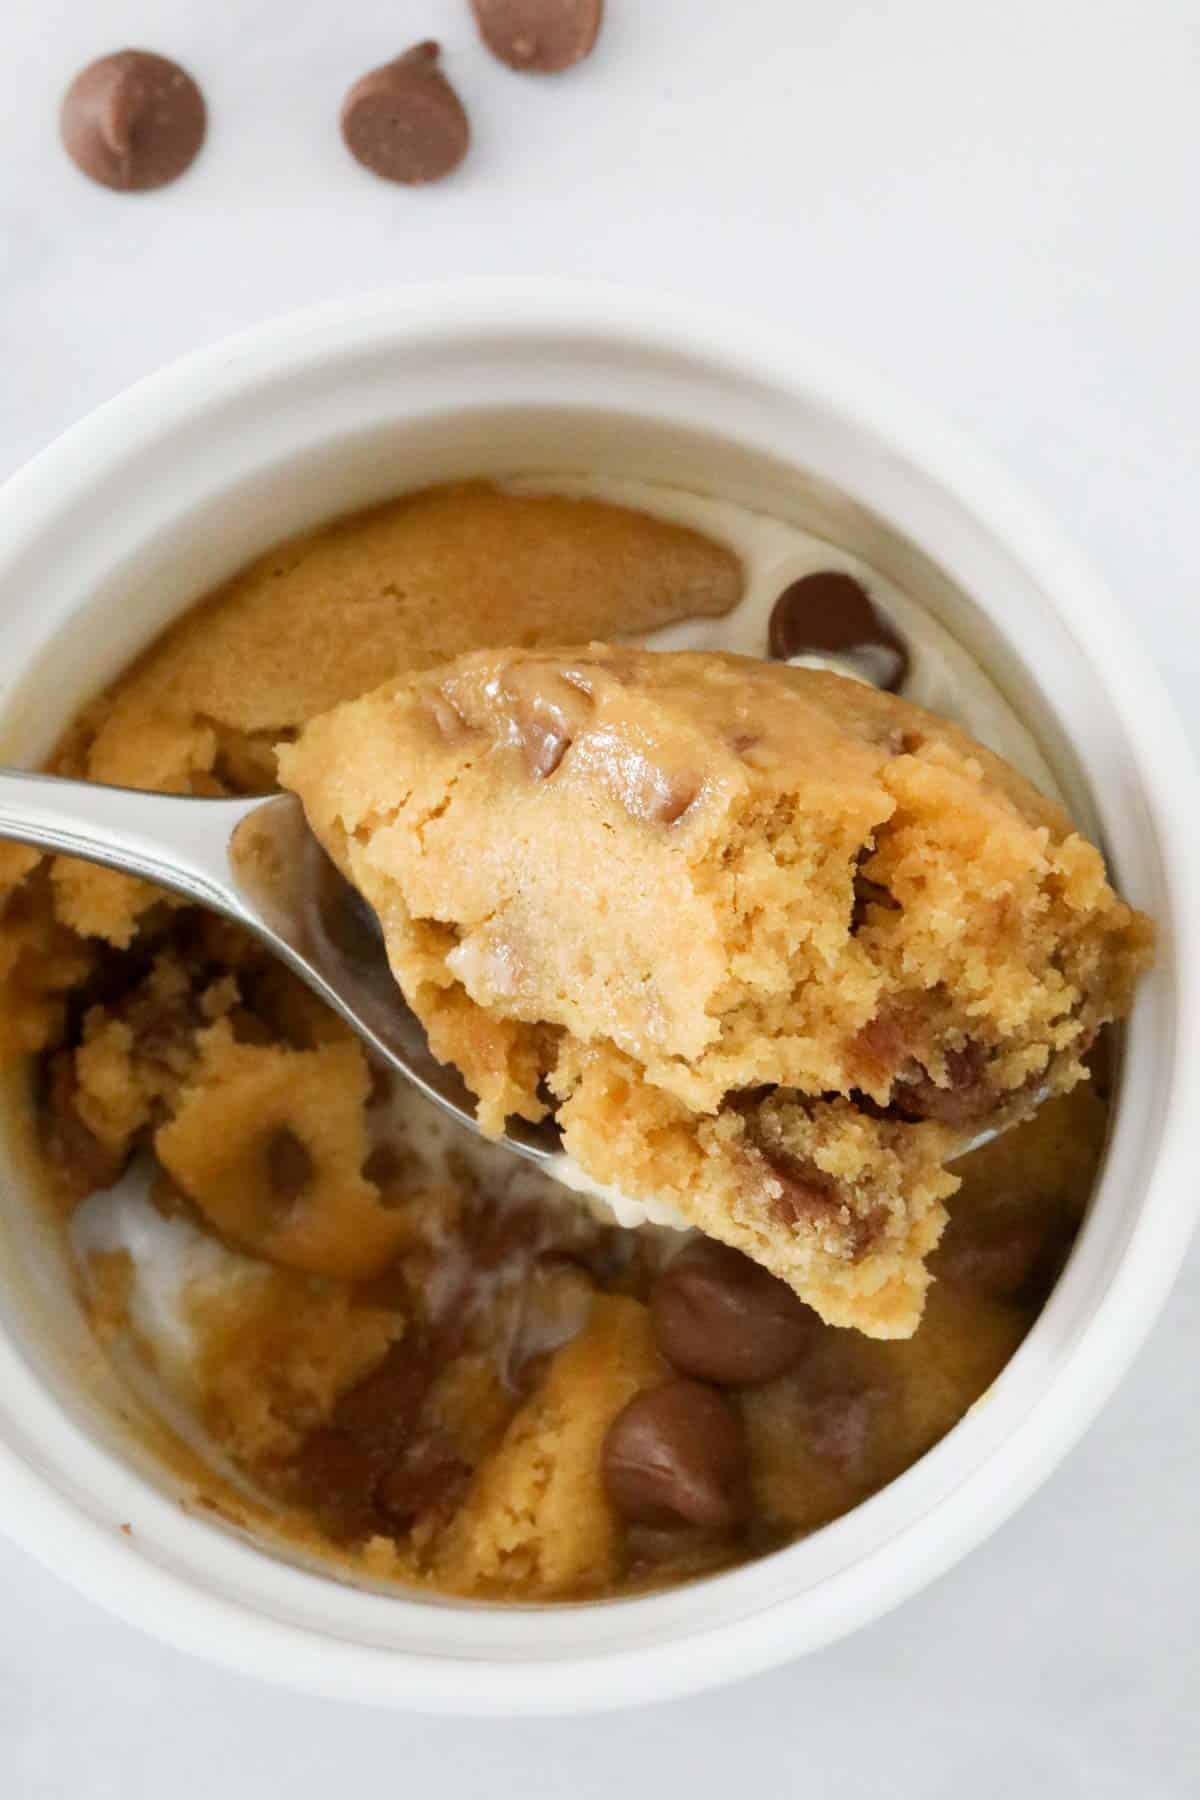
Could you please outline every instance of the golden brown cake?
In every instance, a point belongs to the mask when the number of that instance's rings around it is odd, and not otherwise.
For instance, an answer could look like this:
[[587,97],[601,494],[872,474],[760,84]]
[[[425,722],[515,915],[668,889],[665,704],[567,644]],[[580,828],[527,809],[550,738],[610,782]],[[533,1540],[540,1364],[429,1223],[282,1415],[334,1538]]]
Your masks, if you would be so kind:
[[594,644],[577,650],[483,652],[386,685],[317,719],[280,754],[281,779],[301,796],[315,834],[379,916],[392,969],[439,1055],[461,1067],[491,1133],[511,1114],[544,1116],[544,1081],[558,1098],[565,1145],[590,1176],[635,1198],[667,1202],[692,1223],[767,1265],[831,1322],[890,1337],[915,1329],[953,1178],[943,1166],[973,1134],[1076,1084],[1099,1026],[1127,1011],[1150,929],[1107,885],[1102,860],[1058,808],[958,729],[894,696],[830,674],[714,654],[656,654]]
[[[595,1598],[684,1580],[775,1548],[847,1510],[930,1448],[986,1389],[1035,1317],[1068,1251],[1094,1177],[1108,1118],[1103,1072],[959,1164],[925,1319],[913,1338],[892,1343],[829,1326],[761,1265],[702,1235],[617,1227],[503,1151],[433,1130],[428,1107],[370,1064],[346,1028],[243,932],[107,872],[0,845],[0,1056],[28,1057],[42,1160],[101,1349],[131,1381],[127,1412],[157,1385],[164,1408],[145,1441],[175,1469],[187,1505],[352,1577],[522,1602]],[[502,491],[476,483],[409,496],[275,549],[190,610],[72,724],[51,765],[61,773],[199,793],[268,792],[276,783],[275,749],[328,709],[473,650],[621,637],[732,608],[743,593],[743,568],[722,544],[621,506]],[[649,849],[657,878],[673,866],[663,847],[702,827],[672,889],[694,943],[660,942],[661,1021],[618,967],[604,1045],[575,1035],[601,994],[599,963],[585,975],[585,932],[543,949],[571,957],[573,1014],[547,1027],[494,1011],[487,959],[451,977],[435,932],[429,1015],[442,1044],[476,1068],[481,1092],[529,1098],[551,1055],[577,1153],[630,1184],[623,1158],[653,1150],[650,1186],[689,1185],[702,1136],[733,1134],[796,1195],[787,1094],[697,1111],[753,1055],[772,1081],[833,1054],[782,1030],[786,970],[809,969],[815,999],[826,962],[792,910],[783,941],[763,941],[749,898],[778,892],[770,855],[743,880],[743,955],[721,975],[730,922],[718,879],[698,886],[703,830],[732,842],[767,774],[746,744],[719,757],[725,811],[684,809],[674,825],[609,811],[627,884],[612,883],[613,922],[643,959],[658,890],[633,880]],[[890,985],[887,888],[915,896],[921,871],[911,859],[848,871],[850,833],[826,875],[810,861],[805,901],[821,911],[829,965],[859,968],[838,1015],[845,1029],[869,1003],[868,961]],[[914,785],[951,779],[931,749],[885,757],[866,731],[838,721],[852,745],[842,770],[824,770],[831,817],[855,795],[863,826],[886,804],[896,852],[900,762]],[[885,1093],[888,1057],[934,1055],[912,1019],[843,1053],[863,1095]],[[875,1171],[886,1137],[921,1147],[952,1123],[870,1117],[859,1110]],[[933,1094],[970,1096],[969,1081],[938,1085],[936,1060],[927,1081],[901,1062],[891,1080],[928,1112]],[[713,770],[711,737],[671,718],[693,774]],[[181,1411],[211,1450],[203,1462],[160,1423]]]

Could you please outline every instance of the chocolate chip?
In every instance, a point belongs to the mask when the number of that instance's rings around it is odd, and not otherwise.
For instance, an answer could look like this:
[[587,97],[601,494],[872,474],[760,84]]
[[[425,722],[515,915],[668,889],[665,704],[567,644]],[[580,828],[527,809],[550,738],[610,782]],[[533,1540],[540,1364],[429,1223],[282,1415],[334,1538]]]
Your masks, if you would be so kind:
[[901,1005],[885,1007],[858,1030],[853,1041],[853,1052],[869,1064],[872,1070],[886,1081],[890,1081],[901,1066],[910,1058],[912,1037],[918,1028],[918,1021],[906,1007]]
[[261,1017],[250,1008],[238,1005],[227,1015],[236,1043],[264,1046],[275,1042],[275,1034]]
[[905,643],[873,603],[863,585],[851,575],[836,571],[821,571],[793,581],[778,598],[771,614],[768,637],[770,657],[783,661],[806,654],[843,659],[857,673],[878,688],[898,693],[908,673],[909,655]]
[[369,1152],[363,1164],[362,1172],[364,1179],[382,1189],[386,1189],[394,1183],[402,1173],[408,1160],[407,1156],[395,1146],[386,1142],[377,1145]]
[[1044,1214],[1036,1217],[1006,1216],[1002,1213],[980,1220],[952,1220],[931,1264],[939,1281],[1001,1300],[1024,1300],[1049,1287],[1063,1260],[1065,1233],[1048,1204]]
[[264,1152],[269,1180],[275,1196],[285,1204],[294,1204],[306,1190],[314,1174],[314,1163],[308,1148],[293,1130],[286,1126],[276,1130],[268,1140]]
[[501,690],[529,772],[534,779],[546,779],[555,773],[576,737],[589,722],[594,708],[589,690],[566,676],[537,666],[515,666],[507,671]]
[[460,743],[475,733],[444,690],[435,690],[425,696],[422,705],[438,736],[448,743]]
[[379,1528],[374,1492],[378,1478],[369,1453],[344,1433],[330,1427],[321,1427],[308,1435],[298,1453],[291,1472],[299,1496],[312,1507],[326,1533],[336,1541],[343,1542],[366,1537]]
[[536,779],[546,779],[556,771],[572,741],[570,733],[543,719],[531,717],[525,727],[522,740],[529,772]]
[[468,1471],[450,1444],[436,1429],[427,1429],[422,1417],[436,1369],[430,1345],[415,1329],[391,1347],[377,1368],[340,1396],[328,1422],[308,1435],[292,1465],[292,1477],[297,1492],[315,1511],[325,1530],[340,1542],[404,1528],[420,1513],[452,1504],[461,1493]]
[[78,1090],[73,1053],[62,1051],[49,1064],[49,1085],[43,1104],[42,1130],[46,1152],[72,1199],[80,1199],[93,1192],[105,1190],[119,1178],[128,1156],[104,1145],[87,1126],[76,1106]]
[[834,1234],[840,1239],[847,1257],[856,1261],[872,1249],[886,1228],[886,1213],[877,1205],[864,1212],[854,1212],[838,1182],[805,1159],[796,1157],[780,1147],[760,1143],[760,1152],[781,1191],[771,1200],[776,1219],[792,1229],[818,1229],[825,1234]]
[[603,18],[603,0],[471,0],[481,36],[489,49],[508,66],[523,71],[558,72],[580,62],[594,47]]
[[892,1090],[890,1110],[909,1120],[933,1120],[953,1126],[967,1124],[984,1116],[997,1104],[997,1095],[986,1077],[987,1058],[983,1046],[972,1039],[962,1050],[949,1050],[945,1056],[946,1083],[939,1086],[919,1063],[914,1065],[915,1072],[897,1079]]
[[202,93],[190,75],[176,63],[147,51],[128,49],[97,59],[80,72],[66,91],[60,113],[60,133],[65,149],[81,172],[99,184],[125,192],[152,190],[172,182],[188,168],[203,144],[206,128],[206,109]]
[[761,1143],[760,1151],[781,1191],[775,1200],[775,1211],[781,1220],[789,1225],[810,1224],[835,1216],[841,1209],[842,1201],[833,1179],[807,1160],[794,1157],[780,1147]]
[[387,180],[413,185],[436,181],[450,174],[464,158],[471,133],[461,101],[438,65],[439,45],[426,40],[390,62],[366,74],[348,91],[341,113],[342,136],[349,150],[364,167]]
[[419,1516],[436,1510],[445,1513],[452,1511],[461,1498],[470,1476],[470,1469],[443,1438],[435,1433],[411,1446],[399,1463],[383,1476],[376,1491],[376,1506],[386,1515],[390,1528],[395,1530],[410,1526]]
[[653,814],[654,821],[668,825],[676,824],[692,806],[699,796],[702,784],[699,780],[678,778],[672,780],[668,778],[664,784],[661,797]]
[[600,731],[593,736],[593,750],[604,771],[606,783],[630,815],[648,824],[673,826],[682,819],[704,792],[704,783],[691,767],[675,768],[665,766],[635,748],[623,746],[615,749]]
[[717,1391],[694,1380],[678,1379],[634,1397],[612,1423],[605,1440],[602,1459],[605,1488],[614,1507],[628,1521],[654,1526],[688,1524],[713,1529],[729,1529],[745,1513],[745,1443],[740,1417]]
[[331,1424],[365,1450],[375,1462],[393,1461],[408,1445],[416,1429],[435,1371],[431,1347],[414,1329],[390,1348],[378,1367],[338,1398]]
[[659,1348],[672,1364],[686,1374],[727,1386],[767,1381],[793,1366],[818,1339],[822,1328],[816,1314],[799,1299],[785,1283],[741,1253],[712,1239],[701,1239],[688,1245],[658,1278],[650,1294],[650,1309]]

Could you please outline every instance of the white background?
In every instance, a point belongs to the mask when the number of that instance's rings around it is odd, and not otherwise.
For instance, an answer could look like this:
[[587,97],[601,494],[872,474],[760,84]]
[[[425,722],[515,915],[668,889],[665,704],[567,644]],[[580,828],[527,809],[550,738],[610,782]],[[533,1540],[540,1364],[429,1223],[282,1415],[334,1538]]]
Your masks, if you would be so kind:
[[[0,13],[0,475],[93,405],[171,357],[288,307],[388,283],[470,273],[579,273],[695,293],[783,323],[884,369],[964,423],[1050,505],[1123,596],[1188,718],[1197,718],[1196,517],[1200,468],[1200,10],[1192,0],[612,0],[595,58],[565,78],[518,77],[487,58],[461,0],[7,0]],[[0,1792],[6,1800],[261,1800],[384,1791],[418,1795],[727,1796],[733,1792],[935,1800],[1191,1800],[1200,1790],[1198,1689],[1200,1260],[1194,1255],[1148,1350],[1084,1445],[1012,1523],[940,1584],[858,1638],[791,1668],[704,1699],[584,1722],[443,1723],[296,1698],[190,1661],[100,1614],[0,1539]],[[129,42],[175,55],[194,71],[211,101],[211,141],[187,180],[155,197],[116,197],[83,182],[56,146],[58,92],[80,62]],[[471,158],[446,186],[412,193],[371,179],[347,158],[335,131],[340,94],[365,68],[435,33],[476,127]]]

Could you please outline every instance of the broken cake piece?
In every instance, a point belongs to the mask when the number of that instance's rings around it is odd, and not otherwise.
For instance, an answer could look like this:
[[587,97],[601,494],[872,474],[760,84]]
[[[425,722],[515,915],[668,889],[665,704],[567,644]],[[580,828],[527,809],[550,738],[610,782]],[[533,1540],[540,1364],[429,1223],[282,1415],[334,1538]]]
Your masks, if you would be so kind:
[[1075,832],[1065,812],[957,728],[897,697],[833,675],[719,654],[657,653],[595,644],[578,649],[485,651],[392,683],[315,719],[279,753],[282,781],[301,796],[314,834],[379,917],[393,973],[440,1057],[457,1065],[477,1097],[482,1128],[498,1134],[510,1113],[538,1120],[554,1097],[566,1149],[595,1181],[668,1206],[783,1277],[826,1321],[893,1338],[915,1330],[954,1178],[945,1167],[980,1130],[1010,1122],[1083,1077],[1082,1059],[1103,1023],[1124,1016],[1153,941],[1150,924],[1112,891],[1099,852]]

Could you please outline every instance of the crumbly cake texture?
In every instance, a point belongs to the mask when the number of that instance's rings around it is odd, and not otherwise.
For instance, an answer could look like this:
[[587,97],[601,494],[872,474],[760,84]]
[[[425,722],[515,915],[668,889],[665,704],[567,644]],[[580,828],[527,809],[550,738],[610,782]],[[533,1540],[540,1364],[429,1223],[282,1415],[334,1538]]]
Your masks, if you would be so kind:
[[457,1063],[478,1098],[481,1125],[499,1133],[508,1114],[540,1119],[550,1084],[568,1149],[592,1176],[637,1198],[662,1200],[786,1279],[826,1320],[887,1338],[915,1330],[953,1179],[944,1165],[983,1124],[1006,1121],[1076,1083],[1100,1025],[1125,1013],[1151,944],[1150,926],[1108,886],[1102,860],[1058,807],[958,729],[896,697],[832,675],[721,655],[647,653],[595,644],[573,650],[481,652],[382,687],[315,720],[280,755],[281,779],[302,797],[313,831],[380,918],[392,968],[439,1056]]

